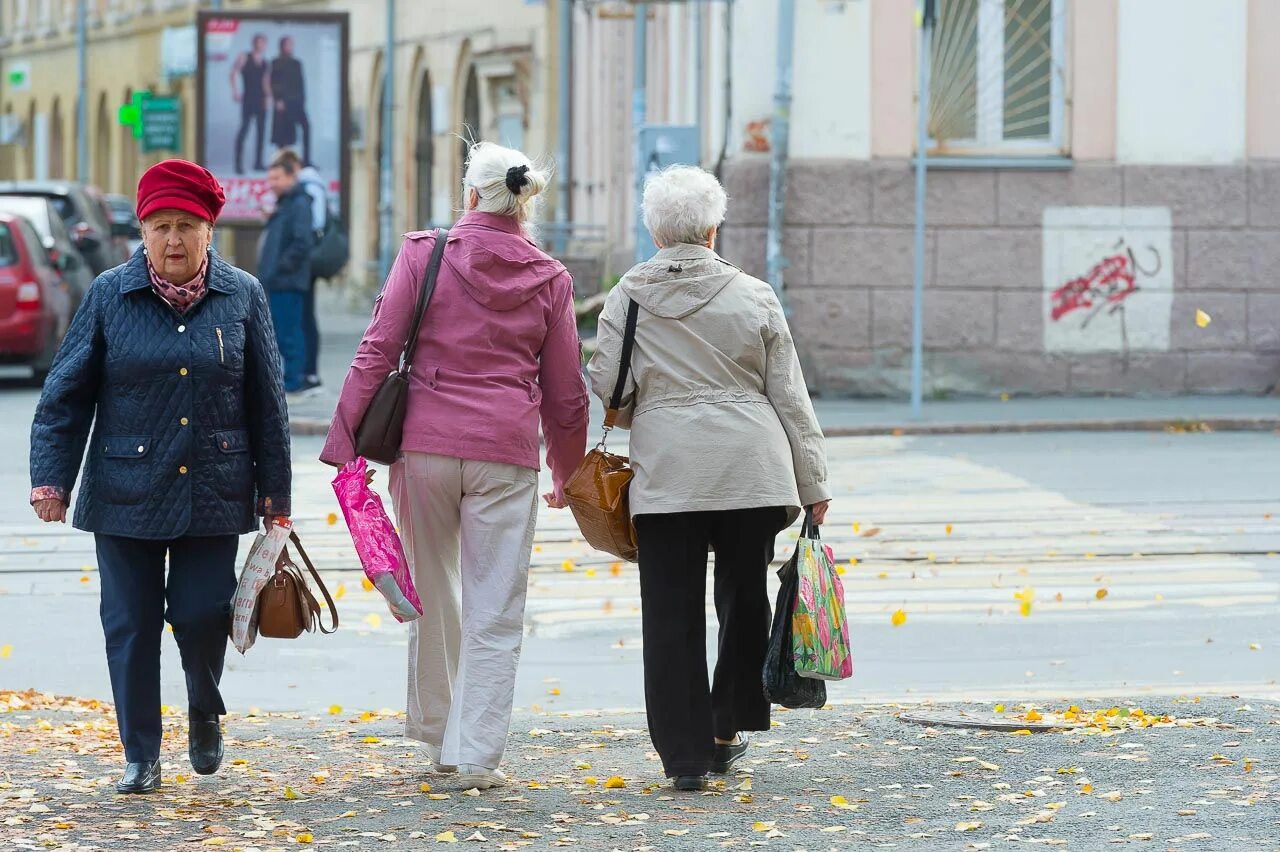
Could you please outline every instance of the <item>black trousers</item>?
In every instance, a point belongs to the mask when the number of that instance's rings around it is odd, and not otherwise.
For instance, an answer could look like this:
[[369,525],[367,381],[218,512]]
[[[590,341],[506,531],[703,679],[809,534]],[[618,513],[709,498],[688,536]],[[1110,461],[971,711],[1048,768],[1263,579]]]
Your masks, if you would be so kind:
[[316,292],[319,280],[313,275],[304,299],[303,322],[303,328],[306,351],[306,355],[303,372],[304,378],[318,376],[318,358],[320,343],[320,338],[316,313]]
[[265,102],[255,102],[243,101],[242,106],[242,116],[236,139],[235,156],[235,170],[237,174],[243,174],[243,147],[250,130],[250,124],[256,125],[256,129],[253,166],[255,170],[261,170],[263,166],[263,144],[267,110]]
[[160,693],[160,652],[164,620],[172,625],[186,677],[189,706],[206,713],[227,713],[219,689],[228,638],[232,597],[235,591],[238,536],[186,537],[170,541],[154,541],[98,534],[95,538],[102,589],[100,612],[120,735],[128,762],[154,761],[159,757],[162,733]]
[[[713,758],[713,738],[730,739],[739,731],[762,731],[770,728],[770,706],[763,693],[762,671],[771,619],[766,583],[776,536],[786,524],[786,510],[778,507],[726,511],[639,515],[635,521],[638,536],[646,710],[651,738],[668,776],[706,774]],[[715,553],[714,598],[719,624],[718,651],[713,683],[709,688],[706,654],[706,575],[709,546]]]

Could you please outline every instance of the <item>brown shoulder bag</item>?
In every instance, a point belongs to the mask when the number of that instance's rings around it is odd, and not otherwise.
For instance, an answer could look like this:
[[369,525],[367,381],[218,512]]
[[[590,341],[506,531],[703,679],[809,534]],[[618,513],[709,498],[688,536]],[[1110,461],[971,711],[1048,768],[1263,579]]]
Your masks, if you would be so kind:
[[355,434],[355,450],[358,455],[373,461],[389,465],[395,462],[400,451],[410,385],[409,380],[421,324],[435,288],[439,269],[449,230],[437,228],[435,232],[435,243],[418,295],[414,313],[397,369],[386,376],[367,407]]
[[565,496],[584,538],[592,547],[631,562],[638,560],[638,544],[630,512],[628,492],[634,475],[627,457],[609,453],[606,447],[608,435],[616,423],[630,370],[640,306],[633,300],[629,306],[624,334],[619,375],[604,419],[604,434],[599,444],[587,454],[565,486]]
[[293,639],[305,632],[314,632],[318,625],[322,633],[332,633],[337,630],[339,619],[334,602],[304,549],[296,532],[292,532],[290,537],[310,574],[317,584],[324,598],[331,616],[331,627],[326,629],[320,614],[320,606],[309,588],[304,574],[290,558],[287,545],[277,560],[274,574],[258,595],[254,615],[259,635],[270,638]]

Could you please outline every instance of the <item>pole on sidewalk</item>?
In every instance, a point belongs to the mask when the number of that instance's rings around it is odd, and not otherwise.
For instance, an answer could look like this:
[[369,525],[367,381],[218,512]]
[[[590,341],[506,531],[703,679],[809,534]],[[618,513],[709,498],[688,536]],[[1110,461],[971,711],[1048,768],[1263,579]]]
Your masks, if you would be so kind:
[[634,259],[637,264],[647,259],[649,239],[643,221],[641,205],[646,174],[646,166],[642,144],[643,131],[647,116],[646,90],[647,84],[647,24],[648,6],[645,2],[634,3],[634,30],[633,111],[632,122],[633,128],[635,197],[634,201],[635,241]]
[[553,243],[553,252],[559,255],[564,253],[567,245],[571,183],[570,157],[572,124],[571,119],[572,104],[571,89],[572,82],[573,0],[557,0],[558,29],[557,104],[557,142],[556,163],[558,183],[558,190],[555,213],[556,228]]
[[87,62],[87,0],[77,0],[76,16],[77,74],[77,102],[76,106],[77,122],[76,145],[77,145],[76,176],[77,180],[85,182],[89,181],[88,120]]
[[915,211],[911,386],[911,417],[919,419],[922,414],[923,345],[923,299],[925,260],[926,178],[932,35],[935,15],[935,0],[922,0],[920,15],[918,118],[915,172]]
[[783,238],[787,164],[788,156],[795,13],[795,0],[778,0],[778,10],[774,108],[770,133],[771,151],[766,252],[767,278],[785,309],[784,272],[787,262],[783,254]]
[[396,0],[386,0],[386,41],[384,51],[383,99],[381,121],[381,166],[379,178],[379,271],[381,281],[385,282],[392,264],[392,240],[393,218],[392,176],[394,149],[394,113],[393,108],[395,68]]

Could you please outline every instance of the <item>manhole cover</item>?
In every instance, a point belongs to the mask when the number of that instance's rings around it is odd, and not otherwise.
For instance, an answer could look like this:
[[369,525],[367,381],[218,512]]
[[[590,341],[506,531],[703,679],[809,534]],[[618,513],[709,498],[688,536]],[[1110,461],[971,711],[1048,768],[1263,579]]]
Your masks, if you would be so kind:
[[1037,733],[1070,730],[1073,726],[1066,724],[1056,724],[1048,722],[1030,722],[996,716],[981,716],[962,713],[931,714],[917,713],[903,713],[898,718],[903,722],[934,727],[949,727],[1011,732],[1019,730],[1027,730]]

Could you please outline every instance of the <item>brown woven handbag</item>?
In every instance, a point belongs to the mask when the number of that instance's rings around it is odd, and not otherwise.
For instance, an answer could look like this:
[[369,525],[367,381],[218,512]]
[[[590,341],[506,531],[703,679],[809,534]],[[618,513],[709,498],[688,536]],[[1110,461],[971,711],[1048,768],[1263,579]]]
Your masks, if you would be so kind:
[[331,616],[331,627],[326,630],[320,615],[320,607],[309,588],[303,573],[290,558],[287,546],[277,560],[274,574],[259,594],[254,613],[259,635],[270,638],[295,639],[304,632],[314,632],[317,626],[325,634],[337,631],[338,616],[334,602],[302,546],[297,533],[292,532],[291,540],[323,595]]
[[628,457],[609,453],[606,448],[608,435],[616,423],[630,370],[639,309],[638,303],[632,301],[629,306],[624,334],[619,375],[604,419],[604,434],[599,445],[588,453],[565,485],[565,497],[585,539],[592,547],[631,562],[638,560],[638,544],[630,512],[628,493],[633,476]]

